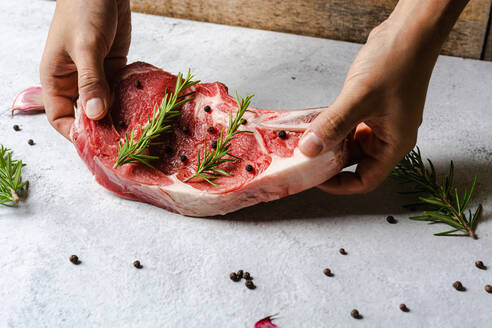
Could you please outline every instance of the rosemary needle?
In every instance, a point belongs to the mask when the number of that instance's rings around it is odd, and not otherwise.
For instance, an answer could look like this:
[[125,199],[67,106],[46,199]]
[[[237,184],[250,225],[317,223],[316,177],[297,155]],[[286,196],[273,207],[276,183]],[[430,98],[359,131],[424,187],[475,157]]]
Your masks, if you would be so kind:
[[239,133],[251,133],[250,131],[238,130],[243,122],[242,117],[250,105],[251,99],[254,95],[247,96],[247,98],[239,97],[236,91],[235,97],[238,105],[238,110],[235,117],[233,118],[231,109],[229,113],[229,121],[228,128],[225,134],[223,130],[221,130],[220,135],[216,143],[216,147],[211,152],[207,147],[207,139],[205,134],[203,152],[198,151],[197,160],[197,168],[195,173],[184,180],[185,183],[194,178],[200,178],[214,186],[218,185],[211,181],[221,176],[232,176],[234,175],[218,167],[220,165],[227,162],[235,161],[240,158],[231,154],[231,143]]
[[[189,69],[187,76],[183,82],[182,73],[178,73],[176,84],[174,92],[169,93],[166,91],[160,105],[156,103],[151,116],[149,114],[149,120],[145,127],[139,125],[138,130],[133,128],[129,135],[125,134],[124,141],[120,141],[118,145],[118,154],[114,168],[130,163],[140,163],[149,167],[153,167],[148,161],[159,158],[156,156],[148,155],[147,151],[150,146],[156,143],[152,142],[163,133],[171,130],[171,123],[173,119],[180,115],[179,107],[194,98],[192,97],[185,97],[194,93],[189,93],[180,97],[179,94],[183,91],[201,81],[190,81],[193,77]],[[136,141],[136,132],[139,131],[140,137]]]
[[422,159],[420,150],[417,146],[416,149],[407,154],[392,172],[392,176],[403,183],[414,184],[414,190],[409,192],[403,192],[403,194],[417,194],[419,202],[415,204],[407,205],[406,207],[420,206],[425,209],[423,215],[410,217],[410,219],[418,221],[427,221],[431,223],[442,223],[450,226],[454,229],[443,232],[434,234],[440,236],[451,236],[458,232],[462,232],[475,239],[477,238],[475,232],[479,217],[482,211],[482,206],[480,203],[472,215],[472,210],[466,211],[476,186],[477,178],[476,174],[470,189],[465,189],[461,197],[457,187],[453,188],[454,168],[453,162],[450,163],[449,174],[441,176],[441,183],[438,183],[438,178],[434,166],[431,161],[427,159],[430,169],[426,167]]
[[16,206],[18,203],[24,191],[26,191],[28,187],[28,181],[22,181],[21,173],[22,167],[26,165],[20,160],[16,160],[12,159],[12,151],[0,144],[0,205],[11,206]]

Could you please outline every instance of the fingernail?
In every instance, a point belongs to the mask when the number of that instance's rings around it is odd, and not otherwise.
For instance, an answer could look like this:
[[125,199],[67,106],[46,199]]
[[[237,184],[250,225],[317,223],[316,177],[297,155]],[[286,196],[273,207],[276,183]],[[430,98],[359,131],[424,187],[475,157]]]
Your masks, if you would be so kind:
[[95,119],[100,117],[104,112],[104,104],[101,98],[92,98],[86,102],[85,110],[85,114],[91,119]]
[[323,149],[323,144],[319,137],[313,132],[308,132],[307,134],[303,136],[299,144],[300,149],[306,156],[313,157],[317,156]]

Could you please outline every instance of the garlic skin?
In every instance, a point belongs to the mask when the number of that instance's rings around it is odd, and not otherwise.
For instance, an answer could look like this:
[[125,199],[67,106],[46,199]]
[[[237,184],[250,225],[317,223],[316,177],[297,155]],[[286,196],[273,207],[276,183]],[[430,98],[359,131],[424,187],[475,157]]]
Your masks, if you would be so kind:
[[11,115],[13,116],[16,110],[24,113],[28,113],[44,111],[44,106],[42,98],[42,87],[30,87],[20,92],[15,98],[12,107]]
[[271,315],[264,318],[260,320],[254,324],[253,328],[280,328],[271,321],[275,318],[274,317],[278,315],[278,314]]

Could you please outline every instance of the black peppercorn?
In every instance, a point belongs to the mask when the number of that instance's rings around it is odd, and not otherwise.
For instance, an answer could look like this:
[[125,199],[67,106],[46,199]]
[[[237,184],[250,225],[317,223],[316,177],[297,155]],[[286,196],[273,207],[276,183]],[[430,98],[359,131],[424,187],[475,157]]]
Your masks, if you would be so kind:
[[247,288],[252,290],[256,288],[256,287],[252,280],[246,280],[245,284]]
[[242,120],[241,124],[246,125],[247,124],[247,120],[246,119],[242,119]]
[[479,260],[480,261],[476,261],[475,264],[476,267],[483,270],[486,270],[487,268],[483,263],[483,262]]
[[462,284],[460,281],[457,281],[453,283],[453,287],[457,290],[460,291],[466,291],[466,289]]
[[285,139],[287,136],[286,132],[283,130],[282,130],[278,132],[278,137],[282,139]]
[[238,277],[237,273],[233,272],[229,274],[229,276],[232,281],[236,282],[241,281],[239,280],[242,278]]
[[13,129],[16,131],[20,131],[20,129],[19,125],[13,125]]
[[359,313],[357,309],[353,309],[351,312],[351,316],[355,319],[361,319],[363,318],[361,314]]
[[214,127],[212,126],[210,126],[207,128],[207,132],[212,133],[210,132],[214,132]]
[[491,293],[492,293],[492,286],[490,285],[486,285],[484,288],[486,292]]
[[401,311],[405,312],[409,312],[411,310],[404,304],[400,304],[399,307]]
[[323,272],[326,276],[330,277],[334,276],[334,275],[329,268],[325,268],[323,271]]
[[187,161],[187,156],[185,155],[181,155],[180,158],[181,161],[183,162]]
[[133,262],[133,266],[138,269],[142,269],[143,267],[140,262],[139,260],[136,260]]
[[339,253],[343,255],[347,255],[347,253],[344,248],[340,248],[339,251]]
[[209,111],[210,113],[211,107],[207,105],[207,106],[204,107],[204,111],[208,113]]
[[122,120],[118,122],[119,127],[125,127],[126,123],[125,125],[125,122]]
[[182,133],[188,134],[189,132],[189,127],[187,126],[183,126],[182,131],[184,132]]
[[243,278],[247,280],[253,280],[253,276],[252,278],[249,272],[245,272],[243,275]]
[[237,273],[238,278],[241,279],[243,278],[243,270],[238,270]]
[[72,263],[76,265],[80,264],[81,262],[80,263],[79,259],[77,255],[71,255],[69,259],[71,263]]
[[33,144],[34,146],[34,142],[33,139],[29,139],[28,142],[28,144],[32,146]]
[[135,87],[140,89],[142,85],[141,84],[140,80],[136,80],[135,79],[134,84]]
[[247,170],[245,171],[252,172],[253,170],[253,166],[249,164],[247,165],[246,165],[245,169]]
[[392,224],[396,224],[397,222],[397,221],[394,217],[390,215],[390,217],[389,215],[386,219],[388,223]]
[[211,144],[211,148],[216,149],[217,147],[217,141],[213,141]]
[[171,154],[173,150],[172,149],[170,146],[166,146],[165,149],[164,149],[167,154]]

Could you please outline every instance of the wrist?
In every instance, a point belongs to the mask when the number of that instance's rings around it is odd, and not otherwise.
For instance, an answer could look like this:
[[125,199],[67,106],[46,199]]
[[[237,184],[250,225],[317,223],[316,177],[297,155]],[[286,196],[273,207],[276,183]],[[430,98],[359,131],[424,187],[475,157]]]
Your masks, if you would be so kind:
[[391,25],[394,32],[405,38],[405,42],[409,42],[413,47],[421,47],[428,51],[437,52],[437,55],[455,23],[469,0],[443,0],[439,1],[431,0],[400,0],[389,18],[387,19],[388,25]]

